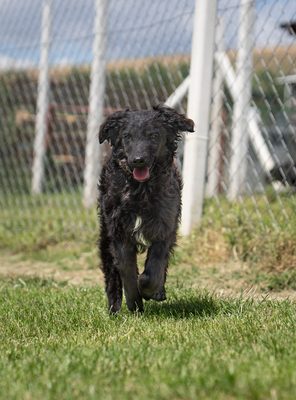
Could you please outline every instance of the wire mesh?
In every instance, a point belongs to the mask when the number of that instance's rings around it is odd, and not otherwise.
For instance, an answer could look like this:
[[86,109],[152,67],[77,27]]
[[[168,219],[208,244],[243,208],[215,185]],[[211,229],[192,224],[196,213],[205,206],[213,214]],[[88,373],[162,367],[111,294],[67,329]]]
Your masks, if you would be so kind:
[[[0,219],[6,230],[29,230],[39,225],[41,234],[45,224],[55,224],[74,233],[80,228],[94,229],[96,221],[95,211],[83,208],[82,195],[91,77],[92,45],[94,38],[95,0],[52,0],[52,19],[50,49],[50,87],[45,146],[45,171],[42,195],[32,195],[31,190],[40,50],[42,9],[44,2],[39,0],[13,1],[3,3],[0,24]],[[232,87],[226,77],[227,73],[237,74],[241,2],[237,0],[219,0],[218,4],[216,30],[223,25],[215,42],[212,106],[212,113],[209,129],[212,138],[209,142],[206,184],[207,206],[218,208],[224,216],[238,208],[254,227],[264,230],[285,227],[295,230],[296,142],[296,72],[295,68],[296,40],[293,23],[296,19],[294,0],[259,0],[255,2],[253,39],[251,82],[251,112],[247,112],[248,125],[251,120],[262,140],[272,163],[262,164],[262,155],[251,139],[246,141],[246,177],[235,201],[230,198],[230,188],[234,175],[230,172],[233,153],[233,132],[238,121],[234,118],[235,100]],[[165,102],[189,74],[195,0],[162,0],[141,2],[134,0],[110,0],[108,4],[107,27],[105,115],[119,108],[147,109],[160,102]],[[176,107],[179,111],[187,112],[187,95]],[[182,144],[179,150],[182,168]],[[229,70],[225,70],[225,59]]]

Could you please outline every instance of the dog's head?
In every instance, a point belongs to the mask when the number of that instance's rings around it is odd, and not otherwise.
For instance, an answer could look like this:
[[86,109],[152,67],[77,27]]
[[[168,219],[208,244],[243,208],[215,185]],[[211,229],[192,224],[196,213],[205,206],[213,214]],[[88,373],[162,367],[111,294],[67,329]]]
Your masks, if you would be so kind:
[[177,148],[177,144],[181,137],[181,133],[186,131],[190,132],[194,132],[194,125],[193,121],[187,118],[183,114],[179,114],[176,110],[160,104],[148,111],[119,111],[107,117],[105,121],[100,127],[99,136],[100,143],[108,140],[113,148],[118,149],[122,149],[127,162],[127,165],[135,180],[142,182],[148,179],[150,175],[150,171],[156,163],[161,163],[169,158],[173,159]]

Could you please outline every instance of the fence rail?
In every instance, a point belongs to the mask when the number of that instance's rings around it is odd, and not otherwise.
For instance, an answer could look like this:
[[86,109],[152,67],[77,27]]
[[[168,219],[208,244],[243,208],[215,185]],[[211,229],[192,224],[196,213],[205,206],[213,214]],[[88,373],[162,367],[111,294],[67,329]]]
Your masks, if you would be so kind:
[[[35,223],[40,226],[62,220],[62,227],[76,234],[77,228],[94,229],[96,222],[95,209],[96,182],[101,162],[108,148],[102,147],[99,155],[96,133],[104,115],[121,108],[147,109],[160,102],[165,102],[183,112],[198,116],[196,122],[196,135],[208,137],[208,141],[194,146],[181,143],[179,150],[179,165],[183,170],[185,187],[183,203],[189,213],[187,227],[183,232],[189,233],[196,218],[191,210],[198,206],[197,214],[217,208],[225,217],[243,215],[256,230],[281,229],[296,230],[295,216],[296,212],[296,37],[295,30],[296,12],[294,0],[218,0],[214,20],[211,16],[204,25],[205,44],[193,41],[193,33],[196,28],[194,15],[196,4],[207,5],[203,0],[162,0],[158,2],[79,0],[52,0],[51,4],[30,0],[6,2],[0,20],[0,223],[4,229],[29,231]],[[196,103],[190,107],[190,89],[194,92],[196,72],[201,86],[205,83],[209,65],[214,66],[209,85],[211,101],[207,102],[205,92],[201,93],[203,111],[198,112]],[[204,44],[204,56],[198,59],[209,62],[198,67],[194,62],[194,51],[200,51]],[[209,43],[211,21],[215,32],[213,47]],[[89,213],[85,206],[90,206],[94,213]],[[194,151],[190,162],[188,153]]]

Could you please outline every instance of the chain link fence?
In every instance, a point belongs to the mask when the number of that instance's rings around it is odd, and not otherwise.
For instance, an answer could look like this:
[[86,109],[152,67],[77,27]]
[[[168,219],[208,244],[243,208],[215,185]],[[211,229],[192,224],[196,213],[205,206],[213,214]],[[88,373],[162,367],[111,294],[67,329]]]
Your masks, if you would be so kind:
[[[49,88],[44,145],[42,194],[32,194],[32,174],[36,128],[39,64],[42,44],[41,37],[43,2],[38,0],[18,1],[12,0],[3,4],[0,20],[0,227],[7,231],[39,229],[41,236],[44,228],[54,225],[75,235],[78,229],[95,229],[96,219],[95,206],[90,209],[85,208],[82,201],[89,115],[89,102],[92,77],[91,65],[93,58],[95,0],[52,0],[49,48]],[[206,210],[219,209],[223,215],[240,210],[256,229],[295,229],[296,143],[296,69],[296,41],[295,30],[296,12],[294,0],[259,0],[255,2],[252,35],[252,45],[246,59],[250,61],[251,73],[248,77],[252,106],[240,113],[235,110],[240,97],[236,79],[240,72],[239,51],[243,40],[240,33],[242,3],[237,0],[219,0],[218,4],[214,56],[211,113],[206,180]],[[110,0],[108,4],[105,59],[104,115],[128,107],[135,109],[147,109],[160,102],[165,102],[189,76],[195,0],[166,0],[141,2],[134,0]],[[235,128],[240,125],[240,118],[244,118],[250,138],[243,142],[244,149],[239,164],[245,165],[244,181],[237,183],[235,175],[240,173],[232,167]],[[187,111],[187,93],[174,106],[181,112]],[[182,143],[179,150],[179,164],[182,169]],[[235,180],[238,188],[233,196],[232,184]],[[102,155],[109,150],[106,146]]]
[[[212,104],[212,116],[210,126],[210,136],[206,190],[206,196],[210,197],[214,196],[222,213],[240,209],[241,214],[250,222],[254,229],[258,227],[264,232],[272,228],[277,230],[286,229],[295,230],[295,204],[296,168],[295,100],[293,93],[295,85],[296,37],[295,33],[296,9],[292,1],[264,1],[219,2],[216,35]],[[226,205],[224,198],[229,201]]]

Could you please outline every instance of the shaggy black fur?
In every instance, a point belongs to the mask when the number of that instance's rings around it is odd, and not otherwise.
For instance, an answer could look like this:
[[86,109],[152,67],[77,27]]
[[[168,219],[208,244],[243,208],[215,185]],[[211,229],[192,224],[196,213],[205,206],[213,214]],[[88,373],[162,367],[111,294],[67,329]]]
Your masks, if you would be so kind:
[[[99,186],[100,196],[99,201],[101,225],[99,244],[110,312],[120,311],[122,300],[122,282],[128,308],[132,311],[136,309],[143,310],[142,298],[161,301],[166,299],[164,284],[170,255],[176,242],[177,229],[181,211],[181,198],[182,180],[174,162],[177,145],[183,131],[193,132],[194,122],[172,109],[161,104],[148,111],[118,111],[108,117],[100,127],[99,138],[101,144],[108,139],[113,149],[106,158],[102,169]],[[137,253],[148,249],[144,272],[138,278]]]

